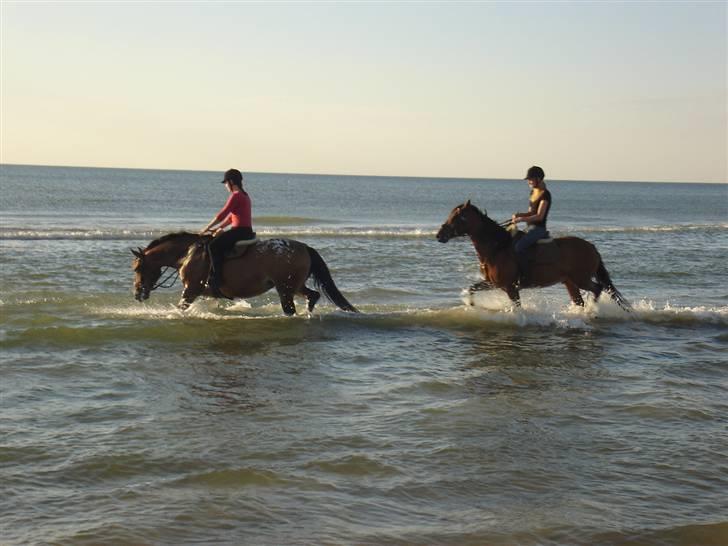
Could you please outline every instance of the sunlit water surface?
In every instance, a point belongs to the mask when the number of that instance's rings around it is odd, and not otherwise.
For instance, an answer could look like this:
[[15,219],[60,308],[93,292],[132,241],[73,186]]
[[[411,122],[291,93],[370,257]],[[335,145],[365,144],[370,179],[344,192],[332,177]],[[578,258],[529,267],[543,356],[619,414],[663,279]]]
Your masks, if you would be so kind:
[[[170,231],[200,229],[225,200],[218,173],[47,168],[3,166],[0,202],[0,544],[408,544],[499,545],[625,544],[728,545],[728,390],[726,352],[728,345],[728,192],[726,186],[553,182],[552,234],[583,236],[597,245],[616,285],[636,308],[629,315],[607,300],[573,308],[563,287],[523,292],[524,308],[514,310],[502,293],[481,293],[469,307],[460,292],[479,278],[476,258],[468,240],[437,244],[433,235],[452,207],[469,198],[499,220],[522,208],[528,192],[523,182],[247,174],[259,236],[291,236],[319,250],[341,290],[363,313],[345,314],[322,300],[315,314],[284,318],[274,292],[245,302],[198,301],[185,314],[176,309],[180,286],[155,292],[144,305],[132,300],[129,250]],[[48,191],[28,193],[28,180]]]

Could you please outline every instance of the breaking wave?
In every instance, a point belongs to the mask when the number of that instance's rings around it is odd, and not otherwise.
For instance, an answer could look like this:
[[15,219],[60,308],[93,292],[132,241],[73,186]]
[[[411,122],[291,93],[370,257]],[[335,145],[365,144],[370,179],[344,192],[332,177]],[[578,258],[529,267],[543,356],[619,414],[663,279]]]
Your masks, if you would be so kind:
[[[291,217],[265,217],[255,224],[258,236],[269,237],[279,236],[292,237],[362,238],[414,239],[421,238],[425,239],[434,237],[439,226],[414,226],[380,225],[376,226],[338,225],[318,219]],[[83,228],[77,227],[38,229],[12,228],[0,228],[0,240],[152,240],[170,232],[184,230],[183,226],[178,229],[124,228]],[[728,231],[728,224],[708,225],[687,224],[680,225],[621,227],[597,226],[552,227],[552,234],[557,237],[570,234],[591,233],[627,233],[644,234],[665,232],[676,233],[701,231],[712,234],[718,234]]]

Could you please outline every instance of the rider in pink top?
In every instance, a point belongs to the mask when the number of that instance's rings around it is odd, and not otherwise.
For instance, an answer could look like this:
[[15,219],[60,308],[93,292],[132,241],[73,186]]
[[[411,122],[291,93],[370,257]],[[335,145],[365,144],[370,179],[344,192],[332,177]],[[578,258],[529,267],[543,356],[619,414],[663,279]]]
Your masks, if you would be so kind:
[[247,193],[236,188],[232,192],[225,205],[215,218],[216,223],[224,222],[217,227],[216,232],[230,224],[233,228],[242,227],[252,228],[251,209],[251,201]]
[[[249,196],[244,190],[242,185],[243,177],[239,170],[231,169],[225,172],[223,183],[231,194],[225,205],[200,233],[204,234],[212,233],[214,238],[209,245],[212,261],[211,275],[208,284],[210,288],[217,297],[223,296],[219,290],[222,278],[222,265],[225,253],[232,249],[237,241],[256,238],[252,228],[251,200]],[[229,230],[223,231],[228,225],[233,226]]]

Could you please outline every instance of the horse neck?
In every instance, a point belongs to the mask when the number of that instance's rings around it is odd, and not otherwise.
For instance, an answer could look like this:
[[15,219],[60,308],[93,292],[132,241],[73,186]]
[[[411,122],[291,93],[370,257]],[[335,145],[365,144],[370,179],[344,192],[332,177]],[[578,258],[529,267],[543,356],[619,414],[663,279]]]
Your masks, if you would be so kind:
[[175,239],[171,239],[147,251],[145,256],[152,259],[161,267],[172,267],[179,268],[182,262],[186,256],[189,248],[192,243],[199,239],[199,235],[190,234],[186,234]]
[[482,263],[492,262],[496,256],[503,248],[507,248],[506,241],[510,241],[510,236],[507,231],[489,219],[482,219],[473,226],[470,233],[470,237],[476,251]]

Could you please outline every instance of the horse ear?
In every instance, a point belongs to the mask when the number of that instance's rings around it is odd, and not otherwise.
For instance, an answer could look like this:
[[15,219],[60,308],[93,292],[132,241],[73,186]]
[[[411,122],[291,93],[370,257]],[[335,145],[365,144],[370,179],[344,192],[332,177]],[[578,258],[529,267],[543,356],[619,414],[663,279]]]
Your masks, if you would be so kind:
[[142,258],[143,256],[143,251],[140,247],[136,250],[130,247],[130,250],[134,256],[138,258]]
[[465,205],[463,206],[468,207],[472,204],[471,203],[470,199],[468,199],[465,204]]

